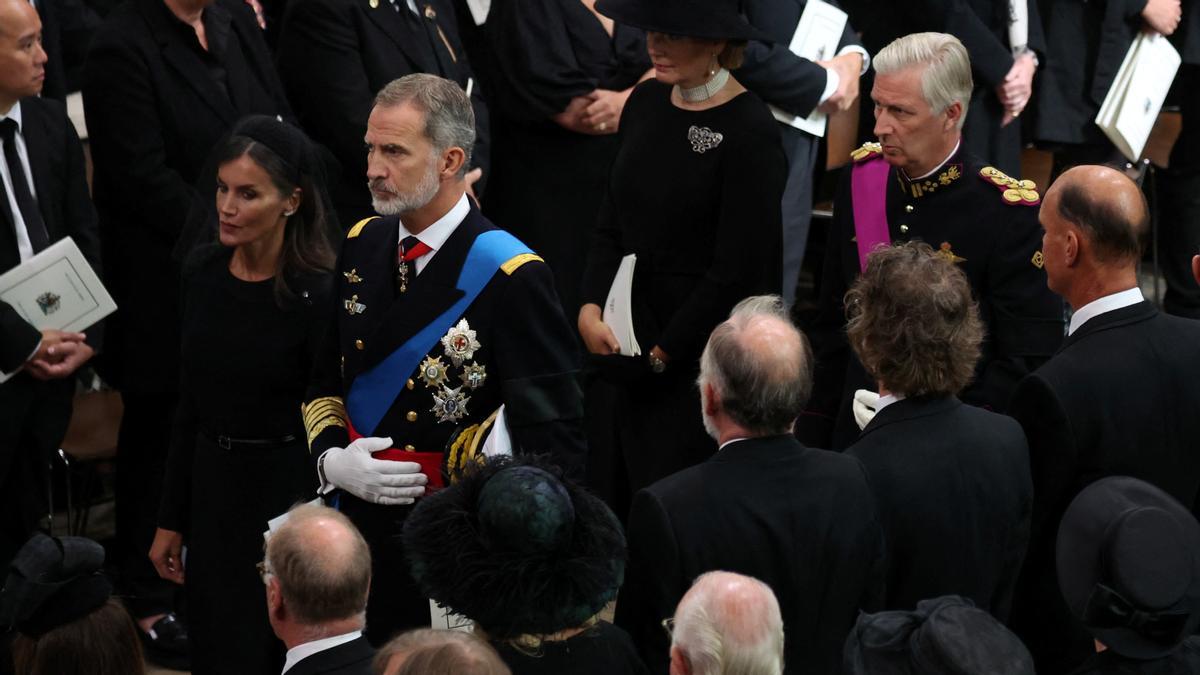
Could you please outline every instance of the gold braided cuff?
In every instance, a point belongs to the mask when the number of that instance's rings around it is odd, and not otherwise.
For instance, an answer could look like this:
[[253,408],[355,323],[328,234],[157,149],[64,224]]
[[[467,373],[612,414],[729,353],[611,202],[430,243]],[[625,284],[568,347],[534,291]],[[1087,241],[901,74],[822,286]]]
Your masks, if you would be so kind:
[[300,406],[310,447],[315,439],[326,429],[331,426],[347,427],[347,415],[343,401],[340,397],[322,397]]

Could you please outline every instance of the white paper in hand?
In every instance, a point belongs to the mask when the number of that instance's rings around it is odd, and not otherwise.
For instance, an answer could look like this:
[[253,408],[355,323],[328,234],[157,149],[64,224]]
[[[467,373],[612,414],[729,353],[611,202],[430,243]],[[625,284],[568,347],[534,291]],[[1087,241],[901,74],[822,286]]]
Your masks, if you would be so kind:
[[628,254],[622,260],[607,297],[603,313],[603,320],[613,332],[620,346],[620,354],[628,356],[640,356],[642,352],[634,334],[632,307],[632,289],[634,270],[636,263],[636,254]]
[[[827,60],[834,57],[848,18],[846,13],[831,4],[817,0],[808,0],[788,49],[798,56],[813,61]],[[806,117],[791,114],[775,106],[770,106],[773,116],[779,121],[818,137],[824,137],[826,126],[826,115],[815,109]]]
[[1180,55],[1165,37],[1156,33],[1141,33],[1133,42],[1103,103],[1095,121],[1100,128],[1129,161],[1136,162],[1140,157],[1181,62]]

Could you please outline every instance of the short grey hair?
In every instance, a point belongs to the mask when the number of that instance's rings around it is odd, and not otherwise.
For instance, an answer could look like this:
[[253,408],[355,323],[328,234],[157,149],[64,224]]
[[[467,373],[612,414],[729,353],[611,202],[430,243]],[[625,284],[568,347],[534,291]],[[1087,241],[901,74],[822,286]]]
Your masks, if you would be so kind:
[[714,329],[702,354],[698,382],[702,389],[707,384],[715,389],[723,408],[734,422],[751,432],[764,435],[787,433],[807,402],[812,386],[812,357],[808,341],[791,321],[780,297],[775,294],[747,298],[734,307],[728,319]]
[[962,114],[957,124],[960,130],[965,120],[973,88],[973,83],[969,54],[959,39],[949,34],[933,32],[925,32],[907,35],[896,39],[881,50],[873,59],[873,66],[877,74],[885,75],[917,66],[926,66],[921,78],[923,98],[937,115],[943,113],[956,101],[962,104]]
[[466,157],[459,175],[465,174],[471,162],[476,137],[475,128],[475,117],[471,102],[465,91],[454,81],[426,73],[415,73],[394,80],[383,87],[375,97],[374,106],[387,108],[410,104],[425,113],[425,135],[439,154],[453,147],[461,148]]
[[757,579],[728,572],[716,571],[700,575],[676,608],[672,643],[688,661],[693,675],[780,675],[783,671],[784,628],[778,602],[771,588]]
[[[345,515],[328,507],[304,504],[289,510],[287,521],[268,538],[266,545],[266,571],[277,579],[284,602],[298,624],[311,627],[352,618],[364,618],[371,577],[371,557],[369,547],[359,532]],[[325,524],[335,525],[332,529],[313,530]]]

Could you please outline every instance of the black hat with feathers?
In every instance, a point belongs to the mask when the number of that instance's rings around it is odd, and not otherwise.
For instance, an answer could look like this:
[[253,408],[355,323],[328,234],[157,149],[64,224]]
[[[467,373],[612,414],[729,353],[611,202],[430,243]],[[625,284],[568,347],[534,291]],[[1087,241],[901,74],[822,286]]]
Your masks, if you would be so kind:
[[494,639],[510,639],[522,635],[547,635],[584,624],[614,598],[623,579],[626,545],[619,521],[603,502],[563,476],[560,469],[546,461],[529,457],[499,457],[468,471],[458,482],[424,498],[406,519],[403,537],[413,576],[425,595],[473,620]]

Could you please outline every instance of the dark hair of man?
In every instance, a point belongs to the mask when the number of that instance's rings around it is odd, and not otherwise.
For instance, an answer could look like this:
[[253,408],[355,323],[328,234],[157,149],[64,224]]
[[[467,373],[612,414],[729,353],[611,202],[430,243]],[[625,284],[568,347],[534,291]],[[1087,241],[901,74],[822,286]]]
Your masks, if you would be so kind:
[[373,665],[376,675],[382,675],[394,657],[400,654],[406,654],[405,660],[396,675],[510,675],[510,671],[493,648],[480,638],[466,632],[426,629],[417,629],[402,634],[392,639],[377,652]]
[[[348,619],[364,613],[371,579],[371,558],[369,548],[359,532],[343,514],[325,507],[299,506],[290,511],[288,520],[267,542],[267,569],[278,581],[284,602],[298,623],[309,626]],[[321,519],[335,521],[352,535],[347,550],[329,550],[320,548],[307,538],[303,527],[306,522]]]
[[218,166],[222,166],[243,156],[247,156],[267,174],[274,186],[284,198],[291,196],[297,187],[302,191],[300,205],[285,224],[284,242],[274,281],[275,295],[280,304],[296,296],[288,282],[295,283],[297,276],[331,270],[337,258],[329,238],[331,214],[327,212],[325,203],[319,196],[318,190],[323,190],[324,186],[316,184],[312,175],[288,166],[280,156],[265,145],[245,136],[235,135],[230,137],[218,155]]
[[37,638],[33,638],[17,633],[11,646],[16,675],[144,675],[145,668],[136,626],[126,610],[117,598],[109,598],[106,603],[83,617],[53,629]]
[[[729,319],[714,329],[701,357],[700,385],[711,384],[717,392],[723,409],[736,424],[753,433],[763,435],[787,433],[807,402],[812,386],[811,351],[806,338],[792,324],[778,296],[755,296],[741,301],[732,311]],[[778,321],[794,332],[796,349],[791,349],[790,341],[781,341],[775,349],[749,349],[743,339],[751,323],[762,318]]]
[[971,381],[980,352],[984,329],[965,274],[953,263],[938,255],[926,243],[908,242],[895,246],[877,249],[869,255],[867,268],[844,297],[849,319],[847,329],[849,341],[867,372],[894,393],[915,396],[956,394]]
[[1057,211],[1062,218],[1085,231],[1094,248],[1094,255],[1097,261],[1103,263],[1136,263],[1142,255],[1144,235],[1148,224],[1148,212],[1144,195],[1139,188],[1140,206],[1137,210],[1137,218],[1131,221],[1116,200],[1090,194],[1082,181],[1065,182],[1058,191]]

